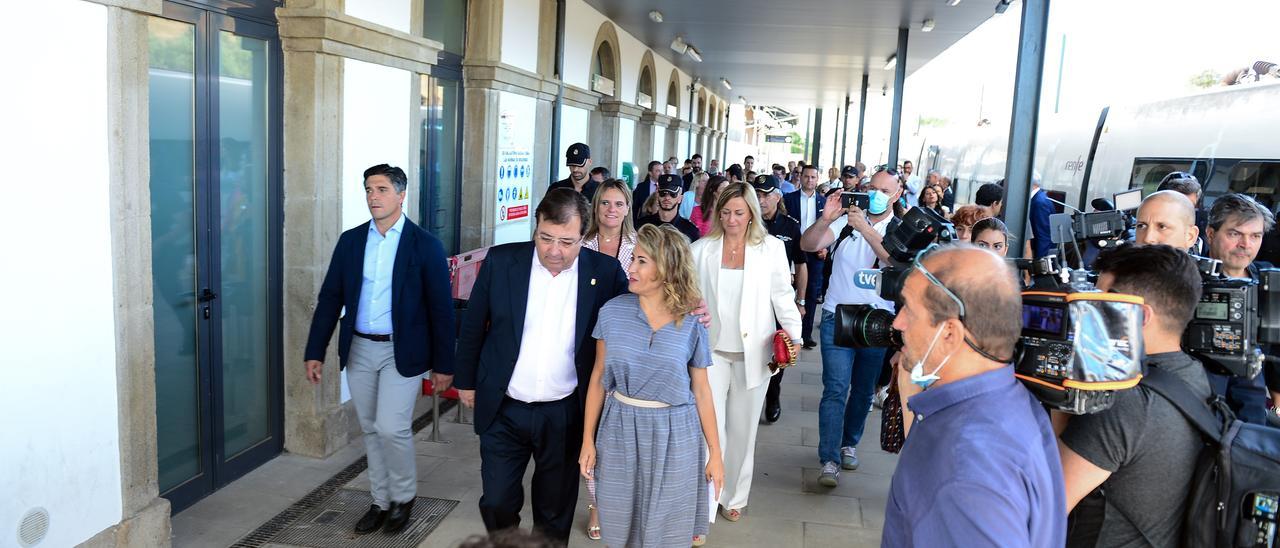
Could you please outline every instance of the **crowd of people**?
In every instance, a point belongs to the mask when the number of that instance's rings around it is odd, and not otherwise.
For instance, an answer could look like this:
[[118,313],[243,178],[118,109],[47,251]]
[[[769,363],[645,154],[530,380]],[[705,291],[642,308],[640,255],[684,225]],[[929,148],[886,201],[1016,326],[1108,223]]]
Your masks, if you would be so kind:
[[[635,187],[591,165],[589,146],[577,142],[565,151],[570,176],[552,185],[537,205],[532,241],[492,246],[479,273],[456,337],[441,243],[402,215],[405,173],[384,164],[366,171],[364,180],[372,220],[343,234],[325,279],[307,346],[307,375],[318,383],[328,340],[339,323],[339,364],[347,369],[368,453],[373,505],[356,526],[356,533],[403,529],[416,492],[410,422],[415,382],[430,369],[436,391],[456,387],[462,404],[475,409],[474,429],[480,440],[483,520],[490,533],[519,527],[525,472],[533,460],[531,495],[534,528],[555,544],[569,540],[581,481],[587,483],[588,535],[613,547],[702,545],[715,514],[731,523],[746,518],[758,428],[781,416],[778,341],[792,353],[820,346],[823,391],[818,410],[818,484],[835,488],[842,472],[859,468],[858,449],[871,408],[893,395],[883,414],[901,420],[904,439],[885,514],[884,545],[1173,546],[1177,543],[1201,438],[1173,405],[1140,386],[1119,393],[1113,406],[1103,412],[1071,417],[1050,412],[1013,376],[1014,349],[1021,333],[1022,279],[1005,258],[1013,244],[1003,216],[1004,182],[981,185],[971,203],[958,206],[948,179],[934,170],[919,178],[910,162],[869,171],[861,163],[827,170],[794,161],[757,174],[751,155],[723,170],[695,155],[678,168],[676,158],[651,162]],[[1145,364],[1176,376],[1199,396],[1220,393],[1243,420],[1266,424],[1280,401],[1280,374],[1271,370],[1254,380],[1216,375],[1181,350],[1180,338],[1200,298],[1200,276],[1190,250],[1222,260],[1228,275],[1256,279],[1260,240],[1274,225],[1273,213],[1245,195],[1223,195],[1202,215],[1196,207],[1201,189],[1191,174],[1174,173],[1138,207],[1134,241],[1097,256],[1098,289],[1143,297]],[[916,257],[894,302],[854,282],[858,271],[888,264],[883,239],[910,208],[926,208],[955,226],[955,241]],[[892,312],[902,348],[856,348],[837,345],[837,309],[858,304]],[[1030,181],[1028,255],[1052,254],[1038,181]],[[866,203],[845,201],[849,192],[866,193]]]

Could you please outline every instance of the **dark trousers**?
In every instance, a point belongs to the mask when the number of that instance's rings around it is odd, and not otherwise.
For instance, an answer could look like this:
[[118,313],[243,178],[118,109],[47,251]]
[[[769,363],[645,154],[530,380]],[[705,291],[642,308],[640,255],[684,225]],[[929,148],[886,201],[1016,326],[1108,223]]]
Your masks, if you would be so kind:
[[1267,425],[1266,414],[1266,404],[1270,397],[1261,374],[1251,379],[1208,372],[1209,381],[1214,393],[1224,397],[1237,418],[1246,423],[1262,425]]
[[561,400],[541,403],[527,403],[505,397],[492,425],[480,436],[483,492],[478,505],[487,530],[491,532],[519,526],[524,497],[522,481],[531,456],[535,464],[531,487],[533,526],[547,536],[562,543],[567,543],[577,502],[579,469],[577,462],[582,440],[582,405],[576,393]]
[[780,396],[780,387],[782,379],[786,371],[784,370],[779,371],[771,377],[766,392],[766,404],[777,402]]
[[816,341],[812,333],[813,327],[818,311],[818,300],[822,292],[824,277],[824,261],[818,259],[816,253],[806,253],[806,266],[808,275],[805,300],[805,314],[802,320],[802,337],[805,342]]

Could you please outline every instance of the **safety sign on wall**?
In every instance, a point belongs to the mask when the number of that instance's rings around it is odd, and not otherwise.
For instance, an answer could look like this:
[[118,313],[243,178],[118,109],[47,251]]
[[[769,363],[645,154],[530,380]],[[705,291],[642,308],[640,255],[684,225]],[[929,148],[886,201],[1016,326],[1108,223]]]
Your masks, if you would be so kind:
[[506,92],[500,92],[499,100],[498,141],[496,175],[496,196],[494,204],[495,234],[494,244],[528,240],[531,232],[534,128],[536,109],[535,99]]

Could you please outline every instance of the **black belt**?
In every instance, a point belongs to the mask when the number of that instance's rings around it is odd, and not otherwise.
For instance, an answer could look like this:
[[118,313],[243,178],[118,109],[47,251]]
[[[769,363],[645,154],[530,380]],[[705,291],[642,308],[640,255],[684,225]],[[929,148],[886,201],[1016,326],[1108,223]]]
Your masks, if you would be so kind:
[[367,334],[356,331],[353,332],[355,336],[376,342],[392,342],[392,334]]

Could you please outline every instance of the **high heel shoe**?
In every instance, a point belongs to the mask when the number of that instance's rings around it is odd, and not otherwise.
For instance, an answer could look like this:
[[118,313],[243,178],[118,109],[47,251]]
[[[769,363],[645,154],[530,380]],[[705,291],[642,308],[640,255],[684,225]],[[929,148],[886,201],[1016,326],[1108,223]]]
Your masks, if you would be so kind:
[[[590,520],[587,529],[587,535],[590,540],[601,540],[602,536],[601,533],[601,529],[599,525],[590,525]],[[588,505],[588,510],[592,513],[596,512],[596,507],[593,505]],[[598,519],[598,513],[596,517]]]

